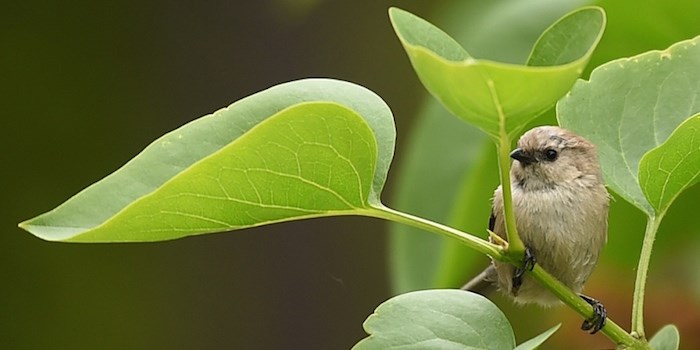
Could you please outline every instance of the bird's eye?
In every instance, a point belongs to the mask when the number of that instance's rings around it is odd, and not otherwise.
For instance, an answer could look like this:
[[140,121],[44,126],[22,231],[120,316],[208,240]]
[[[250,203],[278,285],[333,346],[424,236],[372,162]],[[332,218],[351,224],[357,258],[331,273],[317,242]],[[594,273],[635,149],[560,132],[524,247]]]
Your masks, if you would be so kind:
[[558,154],[558,153],[556,150],[552,149],[547,149],[545,152],[545,156],[547,160],[553,161],[557,158]]

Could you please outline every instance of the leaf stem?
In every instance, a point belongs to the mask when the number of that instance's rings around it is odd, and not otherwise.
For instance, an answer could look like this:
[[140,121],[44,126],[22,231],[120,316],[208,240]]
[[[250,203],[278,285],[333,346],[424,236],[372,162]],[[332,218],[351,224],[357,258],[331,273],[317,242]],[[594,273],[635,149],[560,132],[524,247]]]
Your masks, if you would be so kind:
[[661,221],[665,212],[655,216],[649,216],[646,227],[637,270],[633,299],[632,320],[632,333],[640,339],[645,339],[645,334],[643,318],[643,312],[645,288],[652,250],[655,236]]
[[508,242],[508,252],[514,255],[523,256],[525,249],[524,244],[518,234],[516,226],[512,200],[510,174],[510,138],[505,134],[505,130],[502,130],[497,146],[499,170],[502,189],[503,202],[506,234]]
[[503,259],[502,247],[480,238],[474,235],[432,221],[395,210],[384,206],[375,206],[357,213],[359,214],[388,220],[406,224],[424,230],[440,234],[452,239],[457,239],[467,246],[491,257],[498,260]]

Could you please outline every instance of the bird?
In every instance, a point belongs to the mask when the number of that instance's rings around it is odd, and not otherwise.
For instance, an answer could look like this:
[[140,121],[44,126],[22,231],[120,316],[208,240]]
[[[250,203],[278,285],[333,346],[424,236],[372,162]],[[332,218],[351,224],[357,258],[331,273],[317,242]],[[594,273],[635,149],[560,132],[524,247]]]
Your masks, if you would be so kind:
[[[583,137],[558,126],[540,126],[529,130],[521,136],[510,156],[513,160],[510,175],[513,209],[517,231],[526,248],[522,267],[494,260],[485,270],[461,288],[488,296],[495,288],[509,296],[518,304],[537,304],[547,307],[562,304],[549,290],[524,272],[532,269],[536,263],[572,290],[593,307],[594,313],[592,318],[585,320],[581,328],[594,334],[605,326],[606,310],[602,303],[581,293],[596,264],[607,239],[607,221],[610,197],[605,187],[595,145]],[[489,221],[489,230],[502,239],[507,240],[504,217],[502,185],[494,191],[491,217]]]

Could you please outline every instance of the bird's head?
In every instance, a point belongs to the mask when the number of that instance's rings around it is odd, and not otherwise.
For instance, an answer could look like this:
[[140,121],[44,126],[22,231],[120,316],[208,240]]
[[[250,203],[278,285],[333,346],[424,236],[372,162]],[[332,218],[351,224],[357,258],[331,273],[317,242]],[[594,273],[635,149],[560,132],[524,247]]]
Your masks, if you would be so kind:
[[558,185],[571,185],[575,183],[586,185],[595,185],[603,183],[595,147],[590,141],[567,130],[556,126],[540,126],[532,129],[523,134],[519,140],[516,148],[510,155],[514,160],[511,172],[511,179],[523,188],[536,190],[541,189],[552,188]]

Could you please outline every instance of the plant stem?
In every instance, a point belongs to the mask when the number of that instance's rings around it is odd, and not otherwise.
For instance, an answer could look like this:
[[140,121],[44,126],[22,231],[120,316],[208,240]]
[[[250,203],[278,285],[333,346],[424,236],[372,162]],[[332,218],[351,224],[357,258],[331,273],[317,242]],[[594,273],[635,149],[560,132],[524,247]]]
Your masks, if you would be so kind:
[[645,288],[649,265],[655,236],[661,221],[665,213],[661,213],[660,215],[652,216],[648,218],[637,270],[633,299],[632,320],[632,333],[636,335],[639,339],[645,339],[645,334],[643,318],[643,312]]
[[401,212],[384,206],[379,207],[373,207],[359,213],[363,215],[379,218],[406,224],[424,230],[440,234],[453,239],[457,239],[469,247],[498,260],[502,259],[502,247],[485,240],[478,237],[444,225],[406,213]]
[[511,257],[524,257],[525,247],[517,232],[514,212],[513,210],[510,177],[510,155],[511,139],[506,130],[506,116],[502,108],[493,80],[487,78],[487,85],[490,91],[494,106],[498,114],[499,134],[496,140],[500,178],[502,189],[506,236],[509,244],[506,253]]
[[[535,268],[530,273],[533,278],[546,287],[563,302],[586,319],[593,317],[593,307],[586,302],[570,289],[543,269],[540,265],[535,265]],[[608,318],[604,327],[601,331],[604,334],[618,345],[623,345],[628,349],[649,349],[647,344],[634,338],[612,320]]]
[[508,252],[520,255],[524,254],[525,248],[523,243],[518,234],[516,226],[512,200],[510,176],[510,143],[509,139],[503,130],[497,146],[499,170],[502,189],[506,234],[508,242]]

